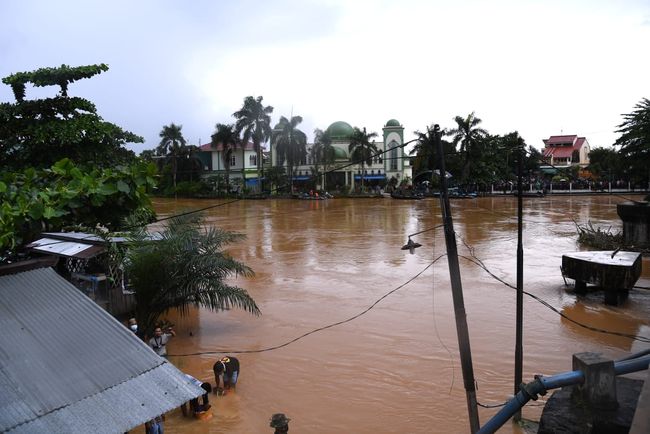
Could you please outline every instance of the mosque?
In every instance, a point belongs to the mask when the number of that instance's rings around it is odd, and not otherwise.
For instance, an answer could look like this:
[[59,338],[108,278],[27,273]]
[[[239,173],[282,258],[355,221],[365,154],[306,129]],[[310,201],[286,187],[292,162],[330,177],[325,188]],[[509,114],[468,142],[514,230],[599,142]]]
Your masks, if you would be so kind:
[[[398,183],[412,177],[412,170],[404,151],[404,128],[396,119],[390,119],[383,127],[382,141],[374,141],[378,152],[370,165],[364,165],[364,186],[384,186],[394,178]],[[223,159],[223,145],[208,143],[201,146],[197,155],[204,169],[202,175],[205,179],[215,175],[224,176],[229,173],[231,183],[241,182],[248,186],[254,186],[257,182],[257,157],[252,142],[236,147],[226,163]],[[329,134],[335,157],[334,162],[328,166],[326,176],[319,179],[320,189],[338,190],[342,188],[354,189],[361,181],[361,164],[351,164],[349,148],[353,127],[345,121],[338,121],[331,124],[326,130]],[[307,158],[294,168],[294,183],[299,189],[301,184],[313,179],[312,168],[314,164],[309,155],[313,144],[307,144]],[[264,167],[279,166],[275,144],[271,146],[270,152],[264,152]],[[225,164],[229,166],[227,172]]]
[[[373,158],[371,165],[364,165],[364,185],[374,186],[376,185],[383,186],[393,178],[399,183],[412,175],[408,157],[404,158],[404,128],[397,119],[390,119],[383,127],[382,141],[374,141],[379,154]],[[353,127],[345,121],[338,121],[331,124],[326,130],[331,140],[331,144],[334,149],[335,160],[328,168],[328,172],[325,179],[321,176],[320,185],[323,189],[325,184],[328,189],[339,189],[344,186],[352,189],[361,182],[361,164],[350,165],[351,161],[349,149],[350,139],[353,133]],[[310,150],[313,144],[307,144],[307,158],[302,164],[294,168],[294,181],[303,182],[311,179],[313,163],[310,158]],[[276,166],[278,162],[275,145],[271,145],[271,165]]]

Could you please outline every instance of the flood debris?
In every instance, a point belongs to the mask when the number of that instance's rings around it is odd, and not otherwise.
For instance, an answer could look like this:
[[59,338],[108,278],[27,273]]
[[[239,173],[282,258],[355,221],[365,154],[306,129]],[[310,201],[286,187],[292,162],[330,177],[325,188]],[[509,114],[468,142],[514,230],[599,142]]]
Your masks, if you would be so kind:
[[578,243],[582,245],[594,248],[600,250],[615,250],[623,247],[628,248],[624,245],[622,232],[613,232],[611,226],[606,229],[599,228],[595,228],[590,220],[585,224],[580,224],[574,220],[574,223],[578,232]]

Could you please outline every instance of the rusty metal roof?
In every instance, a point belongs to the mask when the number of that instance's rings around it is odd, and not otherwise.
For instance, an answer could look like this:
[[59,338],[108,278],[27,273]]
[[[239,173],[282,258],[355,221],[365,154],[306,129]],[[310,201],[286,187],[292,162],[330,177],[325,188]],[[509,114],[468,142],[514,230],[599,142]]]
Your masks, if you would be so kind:
[[182,372],[156,354],[130,331],[51,269],[45,268],[0,277],[0,415],[0,432],[21,433],[41,432],[92,433],[116,432],[123,433],[202,394],[203,390],[190,383]]

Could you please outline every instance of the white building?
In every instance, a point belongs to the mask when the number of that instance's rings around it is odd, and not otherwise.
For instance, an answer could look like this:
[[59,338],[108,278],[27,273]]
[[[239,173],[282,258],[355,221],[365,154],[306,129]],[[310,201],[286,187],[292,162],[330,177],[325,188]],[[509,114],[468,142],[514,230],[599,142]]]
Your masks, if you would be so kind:
[[[364,165],[364,185],[378,185],[383,186],[393,178],[399,182],[412,176],[409,159],[405,157],[403,127],[396,119],[390,119],[383,128],[382,140],[374,142],[379,154],[374,157],[371,165]],[[229,162],[223,162],[223,146],[219,143],[215,144],[209,143],[201,146],[197,156],[201,161],[204,169],[203,176],[219,175],[226,176],[226,164],[230,164],[229,170],[230,182],[240,180],[250,187],[257,183],[257,156],[251,141],[245,146],[238,146],[232,152]],[[326,177],[319,177],[316,183],[323,189],[325,180],[328,189],[347,187],[353,187],[361,182],[361,163],[351,165],[349,147],[354,128],[344,121],[333,122],[327,129],[335,152],[335,161],[328,166]],[[298,183],[313,180],[312,168],[315,164],[309,159],[310,150],[313,144],[307,144],[307,159],[294,168],[294,180]],[[273,144],[270,151],[270,162],[264,161],[265,168],[270,164],[274,167],[278,165],[277,152]]]
[[[411,169],[408,158],[404,158],[404,145],[403,127],[396,119],[390,119],[383,128],[382,140],[374,142],[378,152],[370,165],[364,164],[364,185],[377,185],[384,186],[391,178],[395,178],[398,182],[411,177]],[[360,163],[351,165],[349,148],[350,140],[354,130],[351,125],[343,121],[338,121],[331,124],[326,131],[331,139],[331,144],[334,149],[335,161],[327,167],[328,171],[325,177],[320,177],[318,184],[322,189],[325,181],[328,189],[333,189],[344,186],[353,188],[361,182],[362,168]],[[310,150],[313,144],[307,144],[307,157],[303,164],[294,167],[294,181],[310,181],[313,177],[312,172],[313,162],[309,160]],[[277,152],[274,145],[271,145],[271,162],[274,166],[278,164]]]

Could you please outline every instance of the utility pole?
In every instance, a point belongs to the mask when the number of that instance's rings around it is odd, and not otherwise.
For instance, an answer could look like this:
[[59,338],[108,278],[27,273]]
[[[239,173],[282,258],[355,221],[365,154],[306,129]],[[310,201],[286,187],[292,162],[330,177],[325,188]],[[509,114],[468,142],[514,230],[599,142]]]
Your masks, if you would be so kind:
[[[518,165],[518,234],[517,257],[517,275],[516,308],[516,331],[515,354],[514,391],[514,395],[519,394],[519,389],[522,382],[523,360],[523,243],[522,239],[523,231],[523,191],[522,180],[523,172],[524,144],[522,139],[518,137],[518,148],[519,152]],[[514,421],[521,421],[521,409],[514,414]]]
[[470,343],[463,296],[456,241],[452,218],[449,203],[444,156],[439,125],[435,124],[434,129],[434,136],[439,160],[440,182],[440,197],[442,217],[443,222],[453,301],[462,372],[466,394],[469,418],[471,433],[475,433],[480,429],[474,377],[472,364]]

